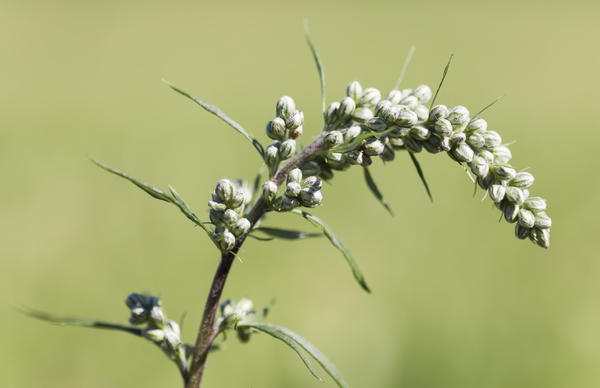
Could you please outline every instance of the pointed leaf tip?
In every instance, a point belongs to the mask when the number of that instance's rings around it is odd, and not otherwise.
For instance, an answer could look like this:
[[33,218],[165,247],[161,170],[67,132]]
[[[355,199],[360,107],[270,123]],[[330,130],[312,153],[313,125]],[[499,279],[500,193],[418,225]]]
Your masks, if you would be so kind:
[[432,195],[422,169],[416,157],[413,153],[409,152],[409,155],[413,163],[422,182],[426,190],[428,196],[431,202],[432,204],[433,200]]
[[376,184],[371,174],[369,169],[365,166],[363,169],[365,180],[369,189],[380,203],[381,203],[391,216],[394,217],[394,213],[389,205],[383,198],[383,196]]

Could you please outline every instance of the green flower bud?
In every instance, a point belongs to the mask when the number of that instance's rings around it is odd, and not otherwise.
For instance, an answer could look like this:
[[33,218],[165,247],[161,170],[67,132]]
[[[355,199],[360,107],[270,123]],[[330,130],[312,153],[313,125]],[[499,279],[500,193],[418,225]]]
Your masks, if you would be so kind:
[[389,138],[390,143],[395,149],[399,149],[404,148],[404,142],[403,138]]
[[349,143],[358,136],[362,132],[362,128],[359,126],[353,126],[349,128],[348,128],[344,135],[344,141],[345,143]]
[[351,164],[358,165],[362,165],[363,161],[363,152],[360,150],[354,150],[344,154],[347,159]]
[[231,230],[234,235],[239,237],[247,233],[251,226],[251,224],[249,220],[243,217],[238,219],[236,223],[232,226]]
[[219,202],[223,202],[227,204],[227,203],[231,202],[235,193],[235,189],[233,184],[230,180],[226,179],[222,179],[217,182],[214,193],[218,199]]
[[363,145],[363,149],[366,155],[373,156],[379,155],[383,153],[384,149],[384,145],[380,140],[376,139],[370,139]]
[[504,164],[508,163],[511,159],[512,158],[512,154],[509,148],[505,146],[499,145],[492,148],[492,152],[494,156],[494,160],[496,163],[500,163]]
[[294,182],[288,182],[286,186],[286,195],[290,196],[291,197],[297,197],[302,189],[302,187],[300,183]]
[[222,250],[226,252],[227,252],[233,249],[235,245],[235,241],[236,241],[235,237],[232,233],[227,230],[225,230],[219,243]]
[[530,197],[525,201],[524,205],[526,208],[537,214],[537,213],[542,212],[546,209],[547,205],[545,200],[543,198],[539,197]]
[[294,168],[288,173],[287,180],[288,184],[290,182],[295,182],[299,183],[302,179],[302,171],[298,168]]
[[439,135],[442,136],[448,136],[453,132],[453,128],[451,123],[447,120],[442,118],[436,121],[434,125],[434,132]]
[[282,160],[286,160],[294,155],[296,151],[296,143],[294,140],[290,139],[283,142],[279,150],[279,158]]
[[401,100],[400,104],[405,106],[411,110],[413,110],[419,105],[419,101],[417,98],[417,97],[411,95],[406,97]]
[[421,152],[423,147],[421,143],[420,142],[415,140],[410,137],[406,137],[402,140],[404,141],[404,145],[406,149],[413,153],[417,153]]
[[331,124],[335,122],[336,119],[337,121],[338,111],[340,106],[340,102],[334,102],[330,104],[329,105],[325,113],[325,120],[327,124]]
[[361,166],[366,167],[370,166],[372,164],[372,160],[370,156],[365,154],[363,151],[362,156],[362,161]]
[[515,223],[518,218],[519,211],[520,209],[519,205],[506,201],[502,202],[502,208],[504,217],[507,222],[511,223]]
[[506,189],[506,199],[509,201],[518,205],[522,205],[524,202],[526,198],[524,193],[523,190],[513,186],[508,186]]
[[[437,153],[441,151],[440,146],[439,148],[440,142],[439,136],[438,138],[437,135],[432,134],[427,140],[422,143],[423,146],[428,152],[433,153]],[[434,138],[436,139],[431,139]]]
[[549,248],[550,244],[549,242],[550,236],[550,234],[549,229],[541,229],[535,228],[531,230],[530,237],[531,240],[541,247],[545,248]]
[[519,212],[518,219],[518,223],[524,227],[529,228],[533,228],[535,221],[536,218],[532,212],[528,210],[521,208]]
[[301,125],[291,130],[289,132],[289,137],[292,139],[296,139],[303,134],[303,126]]
[[381,98],[381,94],[380,91],[374,88],[367,88],[361,93],[359,98],[357,102],[357,105],[361,105],[372,106],[377,104]]
[[373,131],[379,132],[383,131],[387,129],[387,125],[385,120],[383,118],[375,117],[366,122],[365,125],[367,128]]
[[266,133],[269,138],[276,140],[281,140],[285,139],[286,135],[286,130],[285,123],[283,119],[279,117],[275,118],[275,119],[268,122],[266,128]]
[[222,203],[211,200],[211,201],[208,202],[208,206],[212,209],[218,211],[223,211],[228,208],[227,207],[224,203]]
[[473,132],[477,131],[486,132],[487,128],[487,121],[481,118],[477,118],[473,120],[467,125],[467,126],[466,130],[469,132]]
[[275,182],[268,180],[270,181],[266,181],[263,185],[263,196],[267,202],[268,203],[270,204],[274,200],[277,195],[278,188]]
[[150,317],[155,326],[162,329],[166,324],[166,317],[164,314],[163,310],[158,306],[154,306],[150,311]]
[[471,169],[472,172],[477,176],[487,176],[489,172],[489,165],[482,157],[478,156],[474,156],[472,161],[470,165]]
[[481,177],[477,177],[477,182],[481,188],[486,189],[486,190],[494,183],[494,179],[493,174],[489,173],[487,176]]
[[395,159],[395,154],[394,150],[388,141],[386,144],[385,142],[385,147],[383,152],[380,156],[381,158],[384,162],[391,161]]
[[300,205],[299,201],[295,198],[284,195],[276,200],[276,210],[280,212],[284,212],[289,211],[299,206]]
[[521,188],[526,188],[530,187],[533,183],[534,179],[533,175],[527,172],[520,172],[516,174],[514,178],[510,180],[509,185]]
[[340,118],[344,118],[350,116],[356,107],[355,101],[351,98],[350,97],[346,97],[341,101],[340,106],[338,110],[338,115]]
[[319,205],[322,201],[323,197],[321,191],[314,191],[310,189],[303,189],[300,193],[300,201],[304,207],[315,207]]
[[551,218],[544,212],[543,211],[535,214],[535,227],[541,229],[547,229],[551,228],[552,224]]
[[343,136],[341,132],[337,130],[333,130],[335,131],[330,131],[326,136],[324,140],[324,146],[327,148],[332,148],[339,145],[343,143]]
[[231,209],[228,209],[223,212],[223,216],[222,219],[225,224],[230,225],[234,224],[238,220],[239,216],[238,215],[235,211]]
[[481,133],[477,132],[473,132],[466,140],[468,144],[472,147],[476,149],[482,148],[485,144],[485,139]]
[[279,159],[279,151],[280,143],[278,142],[274,142],[266,148],[265,153],[265,162],[267,166],[272,167],[276,165],[278,163]]
[[451,150],[450,137],[446,136],[445,136],[441,138],[441,143],[440,148],[445,151],[447,152]]
[[531,231],[531,228],[525,227],[520,224],[521,223],[516,223],[515,226],[515,236],[520,239],[524,239],[528,237]]
[[417,140],[425,141],[430,135],[430,131],[424,126],[420,125],[417,125],[410,128],[410,135]]
[[374,117],[373,113],[369,108],[365,107],[359,107],[354,110],[354,111],[352,115],[353,119],[360,122],[365,122]]
[[492,165],[491,169],[495,177],[499,180],[509,180],[515,177],[516,173],[516,171],[511,167],[507,165]]
[[310,188],[314,190],[320,190],[322,186],[322,180],[315,176],[309,176],[303,180],[302,185],[303,188]]
[[282,96],[278,101],[276,107],[276,116],[283,118],[284,120],[287,119],[290,114],[296,110],[296,107],[294,101],[291,97],[287,96]]
[[461,162],[465,162],[469,163],[473,160],[474,154],[473,150],[465,143],[460,143],[454,148],[453,148],[451,153],[454,158],[458,161]]
[[470,119],[470,114],[467,108],[463,106],[459,105],[454,107],[450,110],[448,115],[447,120],[451,122],[454,127],[460,127],[465,126],[469,123]]
[[358,101],[363,92],[362,87],[358,81],[352,81],[347,85],[346,90],[346,95],[356,101]]
[[500,136],[497,132],[493,131],[487,131],[485,132],[484,133],[485,143],[488,148],[491,148],[499,146],[502,142],[502,140]]
[[299,127],[303,124],[304,120],[304,117],[303,112],[299,110],[296,110],[291,113],[288,116],[285,120],[286,127],[291,130]]
[[494,156],[491,152],[486,150],[483,150],[479,152],[478,155],[479,156],[485,160],[488,164],[490,164],[494,162]]
[[428,120],[429,114],[429,109],[424,105],[418,105],[414,110],[414,111],[417,116],[419,121],[424,121]]
[[495,203],[499,203],[504,199],[506,192],[506,186],[505,186],[501,184],[493,184],[488,188],[488,193],[490,197]]
[[211,221],[212,224],[219,226],[223,226],[225,221],[224,220],[224,211],[218,211],[211,209],[210,208],[209,213],[209,217]]
[[425,85],[419,85],[412,91],[412,95],[416,97],[421,104],[425,104],[426,103],[430,100],[432,96],[432,92],[429,86]]
[[397,105],[402,99],[403,97],[402,92],[401,92],[398,90],[391,90],[386,98],[387,102],[388,101],[393,105]]
[[154,342],[158,343],[162,342],[165,337],[163,330],[159,329],[148,329],[143,331],[143,333],[144,337]]
[[418,120],[418,116],[411,110],[405,107],[401,107],[399,110],[397,120],[396,118],[395,124],[401,127],[405,127],[409,128],[417,124]]
[[437,105],[433,107],[429,113],[429,121],[431,122],[435,122],[440,119],[445,119],[448,117],[449,113],[449,109],[444,105]]

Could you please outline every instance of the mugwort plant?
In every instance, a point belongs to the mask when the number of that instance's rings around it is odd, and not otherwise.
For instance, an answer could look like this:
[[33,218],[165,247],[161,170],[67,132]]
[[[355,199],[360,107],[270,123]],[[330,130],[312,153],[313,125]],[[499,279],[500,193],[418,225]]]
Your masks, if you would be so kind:
[[[199,388],[208,357],[216,348],[215,338],[233,331],[242,342],[248,342],[255,333],[264,333],[283,342],[295,351],[312,374],[318,378],[312,359],[316,361],[340,388],[348,386],[334,365],[307,340],[286,328],[265,322],[269,308],[256,309],[249,299],[220,301],[231,266],[247,237],[262,239],[301,239],[323,235],[342,255],[359,285],[366,291],[370,291],[363,275],[347,249],[324,221],[308,211],[320,205],[324,197],[322,182],[333,179],[336,174],[355,166],[362,169],[367,186],[383,206],[392,214],[391,208],[385,201],[370,172],[374,159],[392,162],[398,153],[408,153],[431,199],[431,194],[416,155],[424,150],[434,154],[445,154],[464,169],[477,187],[483,189],[508,223],[514,224],[515,237],[529,240],[543,248],[549,248],[551,220],[546,211],[546,201],[530,192],[535,179],[531,173],[518,170],[510,164],[511,150],[480,115],[493,103],[473,115],[465,106],[449,107],[435,102],[449,68],[451,55],[435,94],[427,84],[401,90],[401,81],[414,50],[410,51],[398,81],[392,90],[385,96],[376,88],[365,88],[356,80],[347,85],[344,98],[326,105],[325,78],[322,63],[306,28],[306,38],[319,72],[323,111],[323,129],[306,147],[299,149],[297,140],[303,133],[304,115],[291,97],[282,96],[275,105],[275,117],[266,123],[266,134],[272,143],[265,147],[239,124],[217,107],[201,100],[167,82],[171,88],[227,123],[250,142],[266,167],[251,185],[245,180],[222,179],[217,182],[208,204],[208,222],[198,216],[172,186],[162,190],[96,160],[98,166],[129,181],[154,198],[174,205],[194,224],[202,229],[217,249],[221,258],[208,295],[195,344],[183,343],[178,323],[168,318],[158,297],[134,293],[127,296],[125,302],[130,311],[129,326],[94,320],[63,318],[35,310],[25,309],[30,315],[53,323],[119,330],[144,338],[158,346],[178,368],[186,388]],[[261,221],[266,213],[292,213],[304,219],[317,230],[313,233],[261,226]]]

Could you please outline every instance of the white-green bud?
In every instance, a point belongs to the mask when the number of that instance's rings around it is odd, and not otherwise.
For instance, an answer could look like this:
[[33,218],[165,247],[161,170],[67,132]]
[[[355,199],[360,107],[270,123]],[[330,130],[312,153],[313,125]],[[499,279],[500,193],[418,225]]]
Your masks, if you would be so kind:
[[219,243],[222,250],[226,252],[230,251],[235,245],[235,241],[236,241],[235,237],[232,233],[227,230],[225,230]]
[[295,198],[285,195],[277,199],[275,206],[276,205],[277,209],[275,210],[283,212],[289,211],[299,206],[300,205],[299,201]]
[[519,211],[520,209],[519,205],[506,201],[502,203],[502,208],[504,217],[506,221],[510,223],[514,223],[518,218]]
[[208,202],[208,206],[212,209],[216,211],[223,211],[227,209],[227,206],[223,203],[217,202],[215,201],[211,200]]
[[440,119],[445,119],[448,117],[449,113],[449,109],[444,105],[437,105],[433,107],[429,113],[429,121],[431,122],[435,122],[439,120]]
[[483,150],[479,152],[478,155],[479,156],[485,160],[488,164],[490,164],[494,162],[494,156],[490,151],[486,150]]
[[230,180],[226,179],[222,179],[217,182],[215,189],[215,194],[219,201],[227,204],[231,202],[235,193],[235,189],[233,184]]
[[366,122],[365,126],[371,130],[376,132],[380,132],[386,130],[387,126],[386,121],[382,118],[378,117],[374,117]]
[[211,209],[209,211],[209,216],[211,223],[217,226],[221,226],[224,225],[224,218],[223,220],[224,215],[224,211],[218,211]]
[[293,139],[289,139],[280,144],[281,145],[279,151],[279,158],[282,160],[286,160],[288,159],[295,154],[296,150],[296,143]]
[[430,136],[430,131],[424,126],[420,125],[417,125],[410,128],[410,132],[409,132],[412,137],[418,140],[424,141],[425,140]]
[[361,84],[357,81],[352,81],[347,85],[346,90],[346,95],[356,101],[358,101],[363,91]]
[[453,128],[451,123],[447,120],[443,118],[441,118],[436,121],[435,120],[434,128],[434,132],[439,135],[444,136],[448,136],[453,132]]
[[463,106],[459,105],[452,108],[449,112],[447,119],[449,121],[456,127],[460,127],[465,126],[469,123],[470,119],[470,114],[467,108]]
[[484,176],[488,175],[489,171],[489,164],[481,157],[477,155],[473,157],[473,160],[470,165],[471,169],[472,172],[477,176],[483,177]]
[[474,154],[473,150],[465,143],[460,142],[456,147],[452,149],[452,155],[457,161],[461,162],[465,162],[469,163],[473,160]]
[[349,128],[348,128],[344,135],[344,141],[345,143],[349,143],[358,136],[362,132],[362,128],[359,126],[353,126]]
[[509,185],[521,188],[528,188],[534,183],[534,179],[533,175],[527,172],[520,172],[516,174],[514,178],[509,181]]
[[246,181],[242,179],[236,179],[235,183],[236,187],[236,195],[240,194],[243,198],[242,203],[244,204],[248,204],[251,202],[252,198],[252,193],[250,189],[249,190],[248,185]]
[[503,181],[508,180],[509,180],[515,177],[516,173],[515,169],[507,165],[493,165],[491,170],[496,178]]
[[374,117],[374,115],[370,108],[364,107],[359,107],[354,110],[354,111],[352,115],[353,119],[360,122],[365,122]]
[[231,209],[227,209],[223,214],[223,215],[222,219],[225,224],[230,225],[234,224],[238,220],[239,216],[238,215],[235,211]]
[[360,150],[354,150],[344,154],[351,164],[358,165],[362,165],[363,161],[363,152]]
[[522,205],[526,199],[525,194],[520,188],[512,186],[508,186],[506,189],[506,199],[509,201],[518,205]]
[[232,226],[231,230],[234,235],[239,237],[240,236],[244,235],[250,229],[251,225],[250,221],[247,219],[242,217],[238,219],[236,223]]
[[287,180],[288,184],[290,182],[295,182],[299,183],[302,179],[302,171],[298,168],[294,168],[288,173]]
[[467,125],[467,131],[471,132],[478,131],[484,132],[486,131],[488,126],[486,120],[481,118],[477,118],[473,120]]
[[498,203],[499,203],[504,199],[506,192],[506,186],[505,186],[501,184],[493,184],[488,188],[488,193],[493,202]]
[[534,224],[536,228],[543,229],[547,229],[551,228],[552,224],[551,218],[544,212],[543,211],[535,214],[535,220]]
[[279,158],[279,151],[280,143],[278,142],[274,142],[266,148],[265,153],[265,162],[269,167],[273,167],[278,162]]
[[288,182],[286,186],[286,195],[290,196],[291,197],[297,197],[302,189],[302,187],[300,183],[294,182]]
[[531,228],[525,227],[520,224],[521,223],[516,223],[515,226],[515,236],[520,239],[524,239],[528,237],[531,231]]
[[496,132],[494,131],[485,131],[483,135],[485,139],[485,143],[488,148],[491,148],[499,146],[502,142],[501,136]]
[[408,88],[401,90],[402,96],[402,98],[404,98],[412,94],[413,90],[409,88]]
[[430,100],[432,96],[432,92],[429,86],[425,85],[419,85],[412,91],[412,95],[416,97],[421,104],[425,104],[426,103]]
[[310,189],[303,189],[300,193],[300,201],[303,206],[310,207],[315,207],[321,203],[323,198],[321,191],[314,191]]
[[373,156],[379,155],[383,153],[384,149],[384,143],[377,139],[371,140],[373,139],[369,139],[363,146],[363,149],[366,155]]
[[268,203],[272,203],[272,202],[275,198],[277,194],[278,188],[275,182],[268,180],[270,181],[266,181],[263,185],[263,196],[267,202]]
[[549,242],[550,236],[550,234],[549,229],[545,229],[533,228],[530,234],[530,239],[535,242],[535,243],[541,247],[545,248],[549,248],[550,244]]
[[418,105],[418,106],[414,108],[414,111],[417,116],[419,121],[425,121],[428,119],[429,115],[429,109],[424,105]]
[[303,126],[301,125],[297,127],[289,130],[289,137],[292,139],[296,139],[303,134]]
[[327,109],[325,113],[325,120],[327,124],[332,124],[336,119],[337,121],[338,111],[340,106],[340,102],[334,102],[329,104]]
[[[389,104],[389,105],[382,107],[377,114],[377,116],[381,117],[381,118],[390,123],[392,123],[396,121],[398,117],[401,107],[397,105],[393,105]],[[382,100],[386,102],[388,101],[384,100]]]
[[450,140],[452,145],[455,146],[466,141],[466,134],[463,132],[455,132],[450,135]]
[[401,91],[395,89],[395,90],[390,91],[386,98],[386,100],[390,102],[391,104],[396,105],[402,100],[403,96]]
[[231,202],[228,204],[230,208],[234,209],[240,207],[244,202],[246,198],[244,192],[240,191],[237,191],[237,188],[236,192]]
[[290,114],[296,110],[296,107],[294,101],[291,97],[287,96],[282,96],[278,101],[276,107],[276,115],[281,118],[286,119]]
[[267,123],[266,129],[266,133],[269,138],[276,140],[281,140],[285,139],[286,135],[286,127],[285,122],[282,118],[278,117]]
[[361,93],[359,98],[357,102],[357,105],[365,105],[369,106],[376,105],[379,101],[381,98],[381,94],[379,90],[374,88],[367,88]]
[[482,148],[485,144],[485,139],[483,135],[481,133],[477,132],[473,132],[467,139],[467,143],[471,146],[476,149]]
[[501,145],[499,145],[492,148],[492,152],[494,156],[494,160],[496,163],[500,163],[504,164],[509,162],[512,158],[512,154],[509,148],[505,146]]
[[299,127],[303,124],[304,120],[304,116],[302,111],[298,110],[294,110],[296,111],[291,112],[285,120],[286,127],[291,130],[295,129]]
[[382,114],[382,110],[384,109],[388,109],[394,105],[389,101],[390,100],[384,99],[380,101],[379,101],[375,107],[374,110],[374,114],[377,116],[383,117]]
[[243,297],[236,305],[235,310],[240,313],[245,314],[249,313],[253,308],[253,303],[250,299],[244,298]]
[[419,101],[417,98],[417,97],[411,95],[404,98],[400,101],[400,104],[405,106],[411,110],[413,110],[419,105]]
[[530,197],[525,201],[524,206],[535,213],[543,212],[547,207],[546,201],[543,198],[539,197]]
[[395,124],[401,127],[405,127],[409,128],[417,124],[418,120],[418,116],[411,110],[406,107],[402,106],[399,110],[397,120],[396,118]]
[[494,182],[494,177],[492,173],[489,173],[489,174],[483,177],[477,177],[477,182],[481,188],[482,188],[487,190]]
[[338,117],[342,119],[347,117],[351,115],[355,109],[356,108],[356,104],[354,100],[350,97],[346,97],[340,102],[340,106],[338,110]]
[[324,145],[328,148],[332,148],[339,145],[343,143],[343,136],[341,132],[337,130],[333,130],[335,131],[330,131],[326,136],[324,140]]
[[162,342],[165,337],[164,331],[160,329],[148,329],[143,331],[143,333],[144,337],[152,341],[157,343]]
[[166,322],[166,317],[164,314],[163,310],[158,306],[154,306],[150,311],[150,317],[155,326],[162,329],[165,326]]
[[518,223],[523,226],[527,228],[531,228],[534,226],[536,217],[534,215],[531,211],[521,208],[518,215]]
[[322,180],[316,176],[309,176],[303,180],[302,185],[303,188],[310,188],[314,190],[320,190],[322,186]]

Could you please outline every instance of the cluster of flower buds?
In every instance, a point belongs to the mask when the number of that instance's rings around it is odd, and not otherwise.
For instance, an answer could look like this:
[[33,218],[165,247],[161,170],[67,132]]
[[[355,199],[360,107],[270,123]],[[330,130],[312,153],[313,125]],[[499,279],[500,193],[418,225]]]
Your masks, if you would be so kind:
[[132,293],[127,296],[125,303],[130,310],[130,314],[129,322],[134,325],[147,325],[143,330],[143,336],[156,344],[173,360],[185,360],[187,357],[186,351],[187,351],[186,345],[181,341],[181,337],[179,325],[175,321],[167,319],[162,309],[160,299],[155,296]]
[[313,175],[303,178],[303,173],[301,169],[295,168],[288,173],[284,192],[278,195],[278,188],[275,182],[268,180],[263,186],[263,195],[268,205],[274,210],[283,212],[291,210],[300,206],[311,207],[317,207],[322,201],[323,197],[321,192],[322,182],[318,177]]
[[269,168],[274,169],[279,163],[292,157],[296,152],[296,144],[295,139],[302,134],[304,118],[303,112],[296,109],[295,104],[292,98],[287,96],[283,96],[278,101],[276,107],[276,118],[268,122],[266,128],[266,132],[268,137],[274,140],[265,150],[265,162]]
[[250,203],[252,195],[245,182],[240,180],[233,182],[227,179],[222,179],[217,182],[214,192],[212,194],[212,200],[208,202],[210,220],[215,227],[213,237],[218,241],[221,248],[224,252],[228,252],[235,246],[236,240],[247,233],[251,226],[249,220],[243,217],[245,206]]

